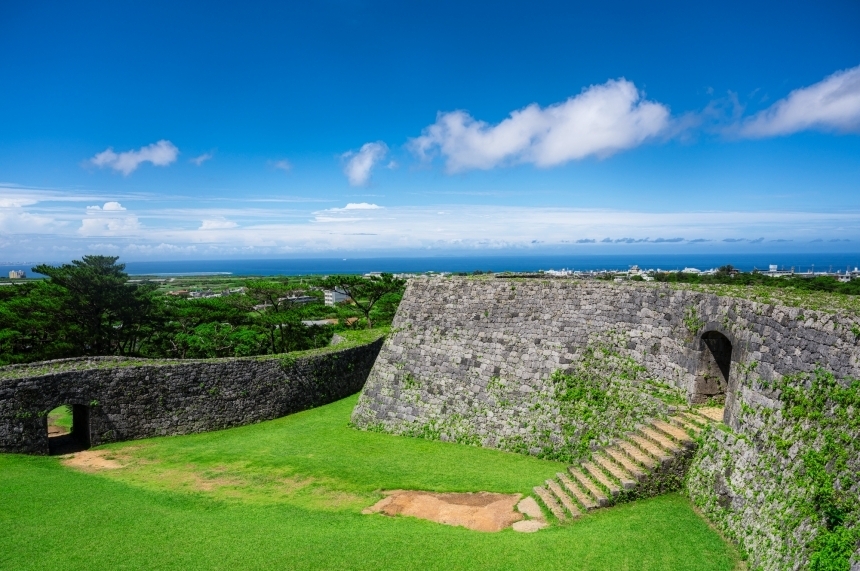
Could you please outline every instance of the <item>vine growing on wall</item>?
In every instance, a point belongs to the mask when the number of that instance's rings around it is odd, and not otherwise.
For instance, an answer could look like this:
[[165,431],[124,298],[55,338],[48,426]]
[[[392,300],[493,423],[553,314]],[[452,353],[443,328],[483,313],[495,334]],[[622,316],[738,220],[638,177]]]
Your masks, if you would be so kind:
[[593,342],[586,349],[574,367],[566,371],[556,371],[552,376],[565,445],[541,456],[573,463],[588,458],[593,448],[608,445],[613,440],[649,418],[666,416],[667,405],[685,403],[681,391],[649,376],[646,368],[630,357],[622,355],[616,348],[624,345],[622,339],[615,339],[610,342]]
[[785,420],[806,428],[799,433],[806,451],[801,457],[803,468],[800,485],[811,492],[811,504],[807,510],[809,517],[818,523],[819,530],[811,546],[810,569],[814,571],[848,570],[850,557],[860,541],[860,500],[857,495],[860,477],[857,473],[858,465],[850,466],[850,460],[857,462],[860,447],[857,442],[857,436],[860,432],[860,381],[854,380],[841,385],[831,372],[819,368],[811,375],[803,374],[785,377],[771,384],[782,393]]
[[690,472],[688,488],[694,500],[726,533],[739,541],[742,550],[749,554],[753,569],[776,570],[797,566],[814,571],[849,571],[851,555],[860,547],[860,423],[860,380],[837,380],[832,373],[821,368],[768,381],[756,374],[756,362],[739,367],[740,382],[748,389],[779,401],[780,405],[764,405],[760,402],[742,400],[738,409],[739,433],[725,427],[726,435],[706,434]]

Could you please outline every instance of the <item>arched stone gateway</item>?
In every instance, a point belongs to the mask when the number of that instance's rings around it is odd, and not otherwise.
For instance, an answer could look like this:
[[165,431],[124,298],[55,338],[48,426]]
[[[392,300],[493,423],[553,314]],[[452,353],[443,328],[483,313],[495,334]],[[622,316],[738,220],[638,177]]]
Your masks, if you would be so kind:
[[697,372],[691,396],[691,403],[704,403],[709,401],[720,402],[725,402],[730,377],[733,346],[727,335],[713,329],[702,334],[699,339],[699,347],[700,355]]
[[[303,354],[198,360],[154,360],[108,357],[93,357],[0,367],[0,452],[54,454],[80,450],[106,443],[158,436],[188,434],[239,426],[279,417],[346,397],[361,389],[383,342],[381,338],[363,345],[351,343]],[[49,431],[48,416],[59,404],[66,404],[71,410],[71,431]]]
[[44,417],[45,428],[47,434],[48,454],[53,455],[63,454],[85,450],[91,447],[90,407],[80,404],[67,405],[71,413],[71,426],[68,432],[51,425],[49,414]]

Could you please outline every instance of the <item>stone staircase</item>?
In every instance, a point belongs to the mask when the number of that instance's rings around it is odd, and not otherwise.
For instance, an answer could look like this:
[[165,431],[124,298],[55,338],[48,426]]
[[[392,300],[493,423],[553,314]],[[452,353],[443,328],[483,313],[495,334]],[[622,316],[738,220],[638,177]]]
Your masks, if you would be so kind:
[[568,467],[567,473],[559,472],[554,479],[548,479],[543,486],[535,486],[534,491],[539,501],[561,522],[579,517],[585,512],[619,503],[680,489],[696,445],[695,437],[708,425],[722,420],[722,408],[707,407],[685,409],[670,416],[667,421],[655,420],[641,426],[609,446],[594,452],[592,460]]

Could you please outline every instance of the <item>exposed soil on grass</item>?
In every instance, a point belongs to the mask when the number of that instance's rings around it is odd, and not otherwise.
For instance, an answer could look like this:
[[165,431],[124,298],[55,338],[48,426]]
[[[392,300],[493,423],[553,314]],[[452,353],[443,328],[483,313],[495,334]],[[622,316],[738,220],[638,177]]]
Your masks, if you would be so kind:
[[48,434],[49,438],[62,436],[70,433],[69,429],[63,426],[51,425],[49,423],[48,430]]
[[362,513],[380,513],[391,516],[398,515],[406,515],[454,526],[462,526],[476,531],[495,532],[510,527],[513,523],[523,519],[523,515],[514,509],[521,496],[517,494],[504,494],[484,492],[472,493],[439,493],[419,491],[396,490],[385,493],[388,495]]
[[104,470],[111,470],[125,467],[119,460],[119,458],[112,457],[115,453],[109,450],[87,450],[67,455],[60,460],[65,466],[89,472]]

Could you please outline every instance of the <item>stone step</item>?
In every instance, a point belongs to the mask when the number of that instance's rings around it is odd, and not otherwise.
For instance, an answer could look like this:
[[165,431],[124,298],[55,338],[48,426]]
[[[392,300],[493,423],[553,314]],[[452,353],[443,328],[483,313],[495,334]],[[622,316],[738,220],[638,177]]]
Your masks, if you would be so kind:
[[620,449],[630,458],[643,466],[648,470],[652,470],[659,465],[660,462],[652,456],[642,451],[635,443],[627,441],[619,441],[616,445]]
[[706,418],[711,422],[722,422],[724,414],[724,407],[701,407],[694,409],[695,413]]
[[657,430],[670,437],[679,443],[684,447],[690,449],[695,447],[695,442],[685,430],[660,420],[655,420],[650,424]]
[[702,431],[702,427],[691,420],[684,417],[682,412],[681,415],[674,416],[669,419],[672,424],[688,432],[692,432],[694,435],[698,435]]
[[535,493],[559,521],[566,521],[567,519],[563,509],[554,497],[550,491],[545,488],[538,486],[533,488]]
[[597,503],[592,496],[584,491],[578,486],[564,473],[558,473],[557,476],[562,483],[566,492],[572,496],[577,502],[587,510],[592,510],[599,507]]
[[696,414],[688,411],[678,414],[679,418],[697,427],[701,430],[709,424],[709,420]]
[[591,478],[593,480],[600,484],[609,491],[610,495],[614,498],[620,494],[621,489],[618,483],[608,476],[606,474],[597,464],[589,462],[583,462],[581,467]]
[[575,483],[591,494],[591,495],[600,508],[609,505],[609,499],[603,491],[578,467],[570,466],[568,469]]
[[662,434],[657,430],[649,426],[641,426],[637,428],[637,432],[641,435],[659,445],[673,455],[677,454],[681,449],[679,445],[666,436]]
[[656,459],[658,461],[654,465],[661,465],[670,462],[672,458],[667,452],[667,451],[650,440],[638,435],[630,435],[627,440],[636,446],[645,453]]
[[557,482],[551,479],[546,479],[546,485],[555,496],[568,511],[573,518],[578,518],[581,514],[581,512],[570,497],[565,493]]
[[635,480],[640,481],[644,479],[645,473],[640,465],[626,455],[620,448],[617,445],[606,448],[604,451],[605,454],[613,459],[617,463],[624,467],[624,468]]
[[606,454],[606,450],[602,453],[598,453],[594,455],[594,462],[620,482],[622,487],[625,491],[629,491],[636,487],[636,478],[623,467],[615,462],[610,456]]

